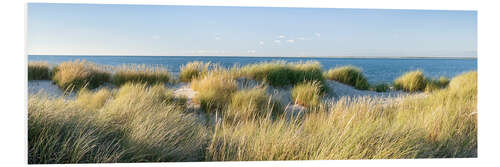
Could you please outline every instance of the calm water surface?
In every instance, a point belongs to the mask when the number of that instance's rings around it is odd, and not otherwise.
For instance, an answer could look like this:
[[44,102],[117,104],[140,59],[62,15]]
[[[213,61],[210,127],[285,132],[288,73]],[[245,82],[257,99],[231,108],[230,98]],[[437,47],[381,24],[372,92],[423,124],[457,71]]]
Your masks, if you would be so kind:
[[66,61],[81,59],[105,65],[137,64],[156,65],[163,65],[176,75],[179,71],[180,66],[192,61],[201,61],[218,63],[227,67],[231,67],[235,64],[243,65],[267,61],[282,60],[289,62],[311,61],[316,61],[320,62],[325,70],[338,66],[353,65],[361,68],[368,79],[370,83],[391,82],[399,76],[408,71],[419,69],[423,70],[426,76],[437,78],[441,76],[445,76],[451,78],[461,73],[473,70],[477,70],[477,59],[440,59],[418,58],[405,59],[397,58],[319,58],[263,57],[238,57],[180,56],[66,56],[28,55],[28,61],[46,61],[52,64],[57,64]]

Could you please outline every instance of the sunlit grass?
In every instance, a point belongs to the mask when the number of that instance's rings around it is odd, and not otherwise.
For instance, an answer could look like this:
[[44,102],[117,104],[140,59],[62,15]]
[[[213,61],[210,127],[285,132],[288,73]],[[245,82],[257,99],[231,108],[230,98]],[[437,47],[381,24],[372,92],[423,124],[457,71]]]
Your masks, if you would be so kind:
[[198,103],[206,112],[211,112],[222,109],[230,102],[232,93],[234,93],[237,89],[237,85],[236,81],[232,78],[231,74],[225,71],[214,70],[216,71],[211,71],[205,75],[192,81],[191,86],[193,90],[197,91],[197,95],[193,100]]
[[211,65],[213,65],[209,62],[207,63],[196,61],[192,62],[187,63],[189,64],[183,65],[180,68],[179,80],[183,82],[189,82],[193,79],[205,74],[209,71]]
[[86,62],[85,60],[79,61],[81,60],[74,60],[76,61],[64,62],[58,65],[54,70],[54,75],[52,79],[60,88],[64,90],[73,89],[79,89],[84,87],[89,88],[95,88],[110,80],[111,76],[110,70],[103,66],[98,65],[93,63]]
[[144,65],[123,65],[116,68],[115,71],[116,71],[112,78],[112,82],[116,85],[120,86],[128,82],[141,83],[154,84],[158,84],[165,83],[173,81],[173,77],[164,67],[160,66],[151,67]]
[[422,71],[418,70],[414,71],[408,72],[404,74],[396,79],[395,79],[393,84],[395,89],[400,90],[402,90],[408,92],[413,92],[422,91],[426,88],[427,81]]

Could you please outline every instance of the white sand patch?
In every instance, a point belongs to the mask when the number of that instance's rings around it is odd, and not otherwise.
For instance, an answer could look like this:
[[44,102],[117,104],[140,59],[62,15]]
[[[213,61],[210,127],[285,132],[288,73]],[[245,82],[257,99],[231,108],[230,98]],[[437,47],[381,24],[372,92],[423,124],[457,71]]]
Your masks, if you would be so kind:
[[58,86],[52,83],[52,81],[48,80],[35,80],[31,81],[28,81],[28,95],[32,95],[40,93],[46,94],[52,97],[55,97],[62,96],[64,93]]

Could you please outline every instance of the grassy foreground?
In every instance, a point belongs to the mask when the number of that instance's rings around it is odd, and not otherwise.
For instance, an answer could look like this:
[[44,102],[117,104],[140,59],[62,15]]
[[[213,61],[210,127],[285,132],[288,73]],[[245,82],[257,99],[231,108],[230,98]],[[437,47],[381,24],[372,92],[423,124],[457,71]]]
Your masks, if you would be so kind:
[[[275,106],[271,97],[259,89],[238,90],[232,78],[219,73],[196,76],[194,89],[214,95],[207,98],[209,103],[212,98],[223,98],[224,103],[216,103],[214,113],[194,112],[187,110],[183,99],[172,95],[170,90],[162,85],[155,85],[140,83],[126,83],[117,90],[109,90],[89,91],[82,88],[75,99],[53,98],[40,94],[30,96],[28,102],[28,160],[29,164],[63,163],[199,161],[270,160],[355,159],[420,158],[461,157],[477,157],[477,72],[468,72],[452,79],[447,87],[429,92],[424,96],[409,96],[397,98],[387,102],[382,99],[365,97],[352,99],[344,98],[313,103],[319,107],[311,107],[304,115],[294,116],[282,114],[283,110]],[[317,75],[322,76],[321,71],[315,72],[315,66],[310,67],[292,66],[286,64],[258,72],[260,68],[248,69],[244,75],[263,79],[267,82],[275,82],[279,85],[285,83],[271,78],[276,73],[291,73],[301,81],[290,81],[297,84],[296,97],[318,98],[308,92],[320,92],[316,89],[308,90],[307,81],[316,81]],[[213,92],[228,92],[219,97]],[[209,117],[215,119],[214,123],[209,123]],[[221,85],[220,88],[215,87],[207,85]]]

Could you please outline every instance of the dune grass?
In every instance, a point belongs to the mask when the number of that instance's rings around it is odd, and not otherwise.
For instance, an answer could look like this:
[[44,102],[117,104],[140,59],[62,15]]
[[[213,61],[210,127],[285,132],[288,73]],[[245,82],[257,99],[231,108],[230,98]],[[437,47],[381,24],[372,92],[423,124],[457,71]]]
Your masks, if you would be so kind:
[[116,72],[113,76],[112,81],[115,85],[120,86],[128,82],[141,83],[146,83],[151,85],[169,82],[173,81],[173,78],[169,72],[164,67],[160,66],[150,67],[143,64],[139,65],[131,64],[133,65],[123,65],[115,69]]
[[386,83],[378,83],[380,84],[375,84],[371,85],[371,88],[370,86],[369,90],[379,92],[386,92],[390,90],[390,85]]
[[191,82],[191,80],[205,74],[210,70],[210,66],[213,65],[209,62],[207,63],[196,61],[192,62],[187,63],[189,64],[183,65],[180,68],[179,80],[183,82]]
[[[166,102],[168,96],[163,86],[148,86],[144,84],[125,84],[116,94],[100,107],[87,108],[88,105],[80,105],[81,100],[69,100],[62,98],[53,99],[42,95],[34,95],[29,97],[28,116],[28,163],[33,164],[60,163],[136,162],[196,161],[203,160],[209,133],[205,127],[201,125],[194,115],[183,112],[175,104]],[[92,95],[84,95],[96,97],[99,93],[85,92]]]
[[274,99],[266,92],[266,88],[251,88],[247,89],[240,90],[232,94],[230,103],[227,110],[223,113],[225,119],[235,122],[242,120],[246,120],[259,119],[264,117],[271,116],[275,117],[283,113],[283,109],[280,103]]
[[61,89],[66,90],[73,90],[73,89],[77,90],[85,87],[91,89],[95,88],[104,83],[109,81],[111,77],[110,70],[105,68],[104,66],[100,66],[93,63],[86,62],[85,60],[76,60],[74,61],[64,62],[58,65],[54,70],[54,75],[52,79],[54,83],[56,83]]
[[[247,78],[256,80],[261,81],[268,84],[272,86],[276,86],[280,87],[292,85],[299,83],[310,81],[315,81],[319,82],[324,85],[324,79],[322,74],[321,65],[319,62],[310,61],[304,62],[288,63],[284,61],[276,61],[272,62],[265,62],[247,65],[240,68],[240,75]],[[321,91],[326,91],[326,86],[324,90]]]
[[[341,97],[337,99],[322,99],[323,95],[322,88],[323,76],[317,77],[317,66],[308,64],[272,63],[263,63],[255,65],[243,66],[241,73],[217,67],[192,78],[191,87],[198,93],[193,100],[206,112],[192,112],[187,109],[185,98],[176,96],[160,82],[128,82],[113,90],[105,89],[95,90],[81,89],[75,98],[50,98],[42,94],[30,95],[28,99],[28,160],[29,164],[62,163],[204,161],[275,160],[375,159],[404,158],[442,158],[477,157],[477,72],[468,72],[455,77],[450,81],[446,79],[433,80],[425,78],[420,71],[411,72],[399,78],[400,89],[407,91],[422,91],[430,83],[440,87],[420,96],[409,95],[390,99],[374,97]],[[270,81],[292,86],[291,98],[297,103],[307,107],[308,112],[300,115],[290,114],[266,92],[266,87],[250,87],[239,90],[235,78],[242,76],[264,81],[270,85]],[[81,76],[91,76],[90,73],[103,69],[85,62],[75,61],[59,65],[55,74],[59,73],[59,77],[53,81],[72,81]],[[211,118],[213,112],[221,114],[214,117],[214,125],[204,118]],[[414,85],[422,80],[425,84],[424,88]],[[69,70],[78,73],[68,79]],[[289,80],[285,82],[279,81],[279,76]],[[280,76],[276,74],[287,74],[290,76]],[[89,77],[84,83],[90,82]]]
[[48,62],[42,62],[36,61],[38,62],[29,62],[28,65],[28,80],[50,80],[51,72]]
[[425,88],[425,92],[430,92],[444,88],[449,84],[450,80],[448,78],[444,77],[440,77],[439,79],[427,79],[427,83]]
[[200,104],[201,108],[205,110],[205,112],[215,112],[220,110],[224,108],[230,102],[232,93],[234,93],[237,89],[237,82],[233,79],[231,74],[226,71],[215,70],[209,72],[201,77],[196,79],[191,82],[191,86],[193,90],[197,91],[197,96],[193,99],[196,103]]
[[318,82],[307,82],[305,83],[301,83],[294,86],[291,92],[291,97],[295,104],[298,104],[307,107],[312,107],[319,106],[322,102],[321,103],[322,98],[322,94],[321,90],[322,85]]
[[427,80],[420,69],[415,71],[411,71],[406,73],[394,80],[393,85],[396,90],[402,90],[408,92],[413,92],[422,91],[426,88]]
[[360,69],[356,67],[352,66],[343,66],[341,67],[337,67],[329,70],[326,74],[326,78],[330,80],[334,80],[354,87],[354,88],[362,90],[367,90],[370,86],[367,80]]
[[94,111],[102,107],[108,101],[112,98],[113,94],[114,93],[109,90],[110,89],[104,88],[97,91],[98,92],[93,92],[87,89],[82,89],[78,92],[76,100],[76,103],[85,109],[90,109],[88,110]]
[[[339,159],[377,159],[400,158],[431,158],[454,157],[477,157],[477,84],[474,79],[474,74],[464,74],[452,80],[449,88],[433,92],[426,97],[402,97],[390,103],[386,103],[376,98],[358,98],[354,99],[342,98],[335,102],[331,101],[324,112],[312,112],[302,119],[280,119],[276,120],[264,119],[241,122],[236,125],[229,124],[222,122],[217,125],[214,131],[214,136],[207,149],[206,159],[219,161],[274,160],[316,160]],[[461,88],[456,90],[455,86]]]

